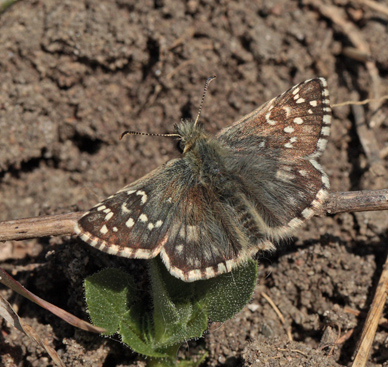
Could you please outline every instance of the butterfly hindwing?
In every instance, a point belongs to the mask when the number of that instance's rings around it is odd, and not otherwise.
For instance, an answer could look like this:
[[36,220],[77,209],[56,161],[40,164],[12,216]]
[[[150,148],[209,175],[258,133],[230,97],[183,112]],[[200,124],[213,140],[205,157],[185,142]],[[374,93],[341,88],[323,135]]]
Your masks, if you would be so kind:
[[165,244],[161,252],[162,259],[171,273],[181,279],[188,281],[210,278],[223,273],[230,271],[259,250],[266,250],[275,248],[272,244],[260,230],[260,223],[255,222],[254,213],[252,213],[238,190],[233,194],[217,191],[206,185],[200,183],[190,188],[186,193],[185,200],[178,204],[177,214],[171,224],[171,229],[167,234]]

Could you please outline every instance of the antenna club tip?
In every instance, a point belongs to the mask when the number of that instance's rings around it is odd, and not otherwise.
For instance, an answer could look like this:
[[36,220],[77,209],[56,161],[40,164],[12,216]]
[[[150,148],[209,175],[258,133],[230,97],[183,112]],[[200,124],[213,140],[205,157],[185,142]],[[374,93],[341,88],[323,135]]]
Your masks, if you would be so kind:
[[120,139],[121,141],[125,135],[130,134],[130,131],[125,131],[121,134]]

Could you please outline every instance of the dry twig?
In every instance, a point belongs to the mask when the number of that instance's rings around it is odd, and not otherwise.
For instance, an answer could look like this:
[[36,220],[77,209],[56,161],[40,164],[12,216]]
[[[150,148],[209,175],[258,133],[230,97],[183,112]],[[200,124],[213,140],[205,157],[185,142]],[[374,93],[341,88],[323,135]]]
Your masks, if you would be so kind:
[[[379,98],[381,94],[381,82],[378,70],[374,62],[371,58],[371,51],[368,42],[365,41],[363,36],[359,29],[352,23],[345,19],[346,15],[342,12],[340,8],[332,5],[327,5],[319,0],[308,0],[308,3],[315,7],[322,15],[330,19],[348,38],[354,46],[359,54],[364,55],[365,59],[365,65],[370,77],[371,83],[371,94],[370,98]],[[376,101],[370,104],[372,111],[376,111],[380,107],[380,103]]]
[[[373,130],[369,128],[367,122],[364,111],[363,107],[353,104],[352,109],[355,121],[356,130],[364,151],[368,159],[369,165],[372,171],[375,170],[375,174],[378,176],[385,176],[386,172],[380,156],[379,144]],[[378,171],[374,168],[377,164],[381,166]]]
[[[75,223],[84,213],[82,212],[74,212],[70,213],[48,216],[36,217],[14,220],[0,222],[0,241],[15,240],[20,240],[41,237],[61,235],[73,235]],[[356,212],[371,211],[388,210],[388,188],[381,190],[370,190],[346,192],[339,192],[331,193],[329,198],[321,214],[334,214],[346,212]]]
[[280,310],[272,299],[264,292],[262,292],[261,295],[263,296],[273,309],[277,315],[281,322],[284,327],[285,327],[286,331],[289,341],[293,341],[293,339],[290,325],[287,323],[283,315]]
[[359,345],[355,359],[353,363],[352,367],[362,367],[366,366],[371,350],[377,329],[378,325],[380,319],[385,305],[387,301],[388,287],[388,257],[387,257],[379,283],[371,306],[369,310],[367,318],[365,322]]
[[376,1],[368,0],[356,0],[360,3],[363,4],[380,13],[388,16],[388,9],[384,4],[375,2]]

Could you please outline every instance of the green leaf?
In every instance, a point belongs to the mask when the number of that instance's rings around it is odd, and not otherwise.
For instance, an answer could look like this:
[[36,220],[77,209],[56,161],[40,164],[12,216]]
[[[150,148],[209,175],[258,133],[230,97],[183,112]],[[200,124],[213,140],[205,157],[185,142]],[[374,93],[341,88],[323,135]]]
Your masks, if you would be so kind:
[[154,308],[153,312],[155,345],[164,348],[193,338],[197,338],[202,336],[208,325],[208,318],[201,304],[197,302],[194,296],[194,291],[195,287],[191,284],[186,283],[170,275],[162,263],[160,259],[153,259],[150,263],[150,273]]
[[108,330],[108,335],[118,332],[121,336],[123,342],[127,344],[135,351],[143,355],[151,357],[149,361],[155,364],[169,366],[177,365],[176,355],[180,345],[189,339],[201,337],[207,328],[209,318],[213,321],[225,321],[241,310],[251,298],[257,278],[257,265],[255,261],[251,260],[231,273],[222,275],[213,279],[186,283],[172,276],[167,270],[160,259],[150,259],[149,275],[152,288],[147,292],[141,289],[137,289],[131,276],[118,269],[106,269],[88,278],[85,282],[85,291],[90,314],[94,323]]
[[208,280],[195,282],[197,289],[197,293],[203,307],[207,310],[208,316],[211,321],[223,322],[231,318],[243,308],[252,298],[258,275],[258,266],[255,260],[249,259],[247,262],[233,271]]
[[131,303],[135,302],[136,298],[135,291],[135,285],[132,277],[125,272],[119,269],[105,269],[87,278],[84,283],[86,299],[90,315],[94,324],[107,329],[107,335],[111,335],[117,332],[122,318],[128,310]]
[[134,351],[138,353],[149,357],[166,358],[171,357],[170,355],[162,350],[157,350],[154,345],[150,332],[153,329],[150,327],[150,323],[148,319],[147,314],[139,318],[139,313],[132,308],[123,318],[121,321],[120,330],[121,337],[123,342],[130,346]]

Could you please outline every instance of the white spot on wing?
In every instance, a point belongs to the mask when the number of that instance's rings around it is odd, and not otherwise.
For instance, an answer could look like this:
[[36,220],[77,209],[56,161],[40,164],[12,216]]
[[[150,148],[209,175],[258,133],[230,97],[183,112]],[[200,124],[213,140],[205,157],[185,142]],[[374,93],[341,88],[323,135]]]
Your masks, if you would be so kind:
[[319,79],[324,87],[328,86],[327,85],[327,82],[325,78],[320,77]]
[[292,111],[292,109],[290,107],[286,106],[281,108],[283,108],[283,111],[284,109],[286,113],[286,117],[289,117]]
[[324,115],[323,118],[323,122],[327,125],[331,124],[331,116],[329,115]]
[[328,188],[330,187],[330,183],[328,178],[325,173],[324,175],[323,173],[322,177],[322,181],[324,185]]
[[131,213],[131,210],[127,208],[126,203],[125,201],[121,206],[121,209],[122,213],[127,213],[127,214]]
[[323,127],[321,131],[321,134],[327,136],[330,134],[330,128],[328,127]]
[[294,228],[298,227],[304,222],[298,218],[293,218],[288,224],[289,227]]
[[134,256],[135,258],[139,258],[146,259],[153,257],[153,255],[151,251],[147,249],[148,250],[142,249],[137,249],[136,254]]
[[186,226],[181,228],[181,229],[179,233],[182,238],[188,241],[197,241],[198,239],[198,227],[196,226],[188,225]]
[[108,229],[106,225],[103,225],[100,230],[101,233],[104,234],[108,233]]
[[325,201],[328,195],[328,192],[327,191],[322,189],[323,190],[320,190],[316,197],[321,203]]
[[127,223],[125,223],[128,228],[134,227],[133,226],[135,223],[133,219],[134,218],[130,218],[125,222]]
[[[202,277],[201,271],[197,269],[195,270],[190,271],[189,275],[193,280],[196,279],[201,279]],[[198,265],[199,267],[199,264]]]
[[297,137],[293,137],[291,138],[290,138],[289,142],[287,142],[284,146],[287,148],[293,148],[293,143],[295,143],[298,139]]
[[320,138],[322,139],[319,139],[317,143],[317,147],[319,151],[323,151],[326,147],[327,143],[327,140],[324,138]]
[[141,201],[141,202],[143,205],[147,202],[148,198],[147,194],[144,191],[140,190],[136,192],[136,195],[138,195],[142,196]]
[[303,119],[299,117],[295,118],[294,118],[293,122],[297,124],[303,124]]
[[233,268],[233,266],[235,262],[234,260],[229,260],[227,261],[226,262],[226,267],[229,273]]
[[273,120],[270,119],[271,112],[268,112],[265,116],[267,123],[271,125],[276,125],[277,123],[277,121]]
[[294,127],[288,126],[284,128],[284,132],[288,133],[292,133],[296,130],[293,128]]
[[313,210],[310,208],[306,208],[301,212],[303,213],[301,213],[303,217],[307,219],[311,218],[314,214],[314,210]]
[[107,221],[111,219],[113,217],[114,213],[113,212],[109,212],[105,217],[105,221]]
[[215,277],[216,274],[214,269],[213,267],[209,267],[205,269],[205,275],[207,279]]
[[160,226],[164,223],[163,222],[162,220],[158,220],[155,224],[155,228],[157,228],[162,227]]
[[220,274],[225,273],[227,271],[227,267],[226,269],[225,264],[221,263],[217,265],[217,272]]
[[283,181],[288,182],[295,179],[295,175],[289,172],[285,172],[284,170],[280,169],[276,172],[276,178]]
[[143,214],[142,213],[139,217],[139,220],[144,223],[148,221],[148,219],[147,215]]

